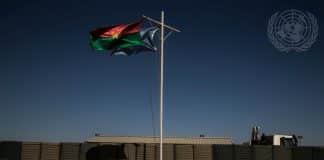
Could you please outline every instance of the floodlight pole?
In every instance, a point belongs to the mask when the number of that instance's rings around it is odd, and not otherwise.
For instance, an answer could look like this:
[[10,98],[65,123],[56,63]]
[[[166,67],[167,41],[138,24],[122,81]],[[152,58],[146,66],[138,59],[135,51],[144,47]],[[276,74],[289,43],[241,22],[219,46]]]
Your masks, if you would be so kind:
[[160,55],[160,160],[163,160],[163,99],[164,77],[164,11],[161,11],[161,34],[160,39],[161,37]]

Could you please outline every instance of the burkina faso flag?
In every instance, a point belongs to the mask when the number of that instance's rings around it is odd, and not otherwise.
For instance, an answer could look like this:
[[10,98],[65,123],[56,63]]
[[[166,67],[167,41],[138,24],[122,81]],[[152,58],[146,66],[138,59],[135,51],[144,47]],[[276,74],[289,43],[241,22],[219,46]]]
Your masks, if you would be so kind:
[[145,29],[141,28],[143,20],[138,21],[138,22],[119,25],[104,27],[95,29],[90,32],[90,44],[92,48],[98,51],[110,51],[114,55],[129,55],[138,53],[144,51],[156,51],[156,47],[154,45],[153,41],[153,37],[158,29],[157,27],[153,27]]

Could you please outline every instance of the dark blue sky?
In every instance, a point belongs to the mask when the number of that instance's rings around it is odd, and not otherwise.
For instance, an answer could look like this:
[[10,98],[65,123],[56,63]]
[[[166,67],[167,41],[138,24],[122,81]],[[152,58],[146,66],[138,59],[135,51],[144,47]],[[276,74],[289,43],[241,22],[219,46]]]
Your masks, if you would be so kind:
[[[251,127],[259,124],[266,133],[298,134],[304,136],[304,145],[324,145],[324,69],[324,44],[322,38],[323,27],[324,5],[320,0],[288,1],[204,1],[113,1],[13,1],[1,1],[0,54],[0,139],[58,141],[83,141],[97,133],[109,135],[153,135],[152,121],[150,107],[154,107],[156,133],[158,133],[158,56],[153,54],[124,57],[113,57],[94,52],[89,48],[88,32],[97,27],[130,22],[138,20],[142,14],[158,18],[162,9],[166,12],[166,23],[179,27],[183,32],[173,35],[166,41],[165,74],[165,134],[169,136],[197,136],[202,133],[211,136],[224,136],[231,137],[238,143],[249,140]],[[266,33],[268,20],[273,13],[292,8],[311,12],[317,17],[319,25],[319,36],[317,41],[309,51],[302,53],[280,53],[269,42]]]

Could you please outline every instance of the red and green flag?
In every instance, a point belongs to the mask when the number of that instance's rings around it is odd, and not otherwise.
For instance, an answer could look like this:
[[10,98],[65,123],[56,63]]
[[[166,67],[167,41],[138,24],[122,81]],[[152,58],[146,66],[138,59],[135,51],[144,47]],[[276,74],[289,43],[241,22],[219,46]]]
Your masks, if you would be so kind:
[[111,51],[112,55],[130,55],[145,51],[156,51],[157,49],[153,43],[154,35],[158,30],[160,28],[154,27],[143,29],[142,26],[143,19],[138,22],[132,23],[98,28],[90,32],[90,44],[93,49],[99,51]]

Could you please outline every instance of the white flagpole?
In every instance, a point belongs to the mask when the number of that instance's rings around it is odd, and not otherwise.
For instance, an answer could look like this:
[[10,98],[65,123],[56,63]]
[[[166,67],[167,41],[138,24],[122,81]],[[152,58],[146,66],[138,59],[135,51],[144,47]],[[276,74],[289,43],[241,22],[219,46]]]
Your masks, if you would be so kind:
[[160,42],[161,40],[160,49],[160,160],[163,160],[163,98],[164,80],[164,42],[165,38],[164,33],[164,29],[166,28],[172,31],[176,32],[180,32],[181,31],[177,29],[164,23],[164,11],[161,11],[161,22],[160,22],[149,17],[143,15],[142,17],[149,21],[161,26],[161,31]]
[[161,37],[160,35],[161,41],[160,39],[161,43],[160,50],[161,48],[160,59],[160,160],[163,160],[163,98],[164,76],[164,11],[161,11]]

